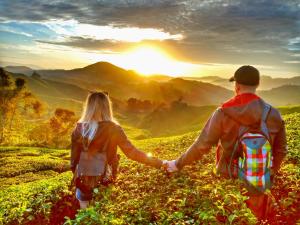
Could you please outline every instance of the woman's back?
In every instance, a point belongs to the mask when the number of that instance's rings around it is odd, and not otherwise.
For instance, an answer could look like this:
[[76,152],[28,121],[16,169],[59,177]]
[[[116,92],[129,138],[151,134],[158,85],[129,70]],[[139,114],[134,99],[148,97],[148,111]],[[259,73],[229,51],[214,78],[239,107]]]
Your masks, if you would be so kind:
[[[107,156],[107,160],[110,165],[115,158],[117,151],[118,139],[120,136],[118,130],[118,126],[114,122],[108,121],[102,121],[98,122],[98,126],[94,137],[87,146],[88,153],[92,156],[97,152],[106,152]],[[77,123],[77,124],[72,134],[72,149],[74,149],[73,153],[74,153],[72,158],[74,158],[75,162],[71,163],[71,167],[77,165],[81,151],[84,149],[83,142],[87,143],[88,139],[83,137],[82,131],[85,125],[84,123]]]
[[[149,157],[144,152],[137,150],[128,139],[124,131],[114,120],[110,101],[107,93],[101,92],[91,92],[87,98],[83,113],[72,134],[71,157],[71,170],[73,171],[76,183],[76,197],[80,202],[81,208],[85,208],[87,205],[86,201],[92,200],[92,189],[97,186],[100,180],[106,180],[103,178],[107,177],[107,168],[111,168],[113,177],[114,179],[117,172],[118,159],[117,152],[117,147],[119,146],[126,156],[131,159],[157,168],[161,168],[162,161],[153,157]],[[105,169],[100,166],[105,164]]]
[[[88,146],[88,150],[91,155],[95,154],[97,152],[107,152],[107,163],[111,165],[114,163],[117,158],[117,147],[119,146],[126,156],[131,159],[152,166],[159,168],[162,162],[156,158],[148,157],[144,152],[137,150],[127,137],[123,129],[117,124],[113,122],[109,121],[102,121],[98,123],[98,128],[93,139]],[[83,138],[81,130],[84,123],[77,123],[76,127],[72,134],[72,140],[71,163],[71,169],[74,171],[77,164],[79,160],[80,154],[84,147],[83,145],[83,141],[87,141]]]

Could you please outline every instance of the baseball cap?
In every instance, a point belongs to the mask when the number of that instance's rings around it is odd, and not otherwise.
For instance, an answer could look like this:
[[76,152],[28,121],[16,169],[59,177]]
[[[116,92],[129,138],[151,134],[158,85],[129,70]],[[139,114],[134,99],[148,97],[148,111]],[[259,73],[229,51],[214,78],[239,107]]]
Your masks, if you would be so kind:
[[251,86],[255,86],[259,84],[260,75],[258,70],[254,67],[249,65],[245,65],[239,68],[238,68],[234,74],[234,76],[229,79],[230,82],[235,81],[240,84]]

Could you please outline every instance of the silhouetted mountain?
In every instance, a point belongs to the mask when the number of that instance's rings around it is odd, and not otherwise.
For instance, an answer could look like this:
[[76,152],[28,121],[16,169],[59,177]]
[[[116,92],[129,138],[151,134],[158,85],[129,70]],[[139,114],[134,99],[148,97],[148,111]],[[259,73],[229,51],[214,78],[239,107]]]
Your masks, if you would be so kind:
[[94,89],[101,88],[108,85],[119,85],[131,83],[137,80],[141,80],[139,79],[142,78],[132,71],[128,71],[109,63],[105,62],[100,62],[81,68],[70,70],[43,70],[37,71],[42,75],[52,80],[61,80],[69,82],[77,85],[78,83],[86,88],[90,89]]
[[269,76],[262,76],[261,81],[261,85],[260,83],[261,88],[259,89],[264,90],[266,90],[275,88],[286,85],[300,85],[300,76],[298,76],[290,78],[273,78]]
[[8,66],[4,67],[5,70],[9,72],[15,73],[19,73],[24,74],[28,76],[33,75],[31,74],[35,71],[34,70],[28,67],[24,66]]
[[[183,101],[188,103],[192,105],[207,105],[220,104],[233,95],[233,92],[226,89],[222,87],[212,84],[203,82],[186,80],[180,78],[176,78],[167,82],[165,86],[173,87],[173,89],[179,91],[179,95],[177,99],[181,97]],[[172,94],[171,92],[169,97],[168,95],[169,93],[163,90],[162,94],[167,96],[165,98],[171,98]]]
[[276,106],[291,105],[295,105],[300,103],[300,85],[285,85],[280,87],[274,88],[270,90],[258,91],[258,93],[263,99],[272,104]]
[[[158,103],[163,102],[167,104],[179,100],[193,106],[218,105],[233,96],[233,91],[214,84],[218,82],[225,82],[230,84],[226,79],[215,77],[205,77],[204,80],[213,83],[202,82],[200,78],[190,80],[179,78],[174,78],[160,75],[157,77],[153,76],[147,77],[141,76],[134,72],[126,70],[106,62],[100,62],[82,68],[67,70],[37,70],[35,75],[30,77],[19,74],[14,74],[15,77],[22,76],[26,79],[29,87],[33,92],[51,105],[59,104],[64,105],[67,100],[69,105],[74,104],[81,107],[81,102],[86,96],[89,90],[103,90],[108,91],[111,97],[120,102],[125,102],[130,98],[134,98],[144,100],[149,100]],[[298,86],[284,86],[265,91],[258,92],[264,99],[272,104],[277,105],[300,104],[300,85]],[[300,77],[288,78],[278,78],[262,77],[262,82],[269,80],[273,81],[272,85],[278,85],[281,83],[292,83],[297,84]]]
[[169,76],[156,74],[157,75],[153,75],[147,76],[147,80],[151,80],[161,82],[165,82],[170,80],[173,79],[173,78]]
[[133,71],[128,71],[106,62],[99,62],[82,68],[70,70],[41,70],[37,72],[46,78],[52,80],[66,82],[87,89],[99,89],[108,91],[110,95],[122,100],[126,100],[132,97],[140,99],[145,99],[158,102],[170,102],[180,98],[192,105],[197,105],[218,104],[231,95],[231,91],[229,91],[224,88],[208,83],[185,80],[177,78],[173,78],[159,75],[157,79],[153,76],[148,77],[140,76]]
[[[260,85],[258,89],[261,90],[269,90],[273,88],[276,88],[285,85],[300,85],[300,76],[298,76],[290,78],[273,78],[269,76],[261,76]],[[205,77],[183,77],[184,79],[193,80],[211,83],[217,85],[224,87],[228,89],[232,89],[233,87],[233,83],[229,82],[228,79],[223,78],[216,76],[207,76]]]

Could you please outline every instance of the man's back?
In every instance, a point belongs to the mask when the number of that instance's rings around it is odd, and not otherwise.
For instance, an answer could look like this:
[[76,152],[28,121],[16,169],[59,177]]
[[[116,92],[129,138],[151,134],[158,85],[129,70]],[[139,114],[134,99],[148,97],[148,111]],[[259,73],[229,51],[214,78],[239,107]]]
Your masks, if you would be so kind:
[[[222,105],[223,106],[219,109],[222,117],[222,134],[220,140],[220,144],[218,147],[218,154],[217,158],[219,158],[218,169],[221,174],[224,168],[224,164],[227,165],[230,157],[239,133],[239,129],[241,125],[248,127],[260,127],[263,111],[266,107],[266,103],[260,98],[254,94],[247,93],[238,95],[233,98]],[[275,165],[274,166],[276,171],[279,167],[277,162],[282,160],[286,153],[286,149],[285,132],[284,123],[277,109],[271,107],[266,120],[267,127],[269,132],[272,146]]]
[[[220,173],[227,176],[228,166],[231,154],[237,139],[240,125],[248,126],[252,127],[259,126],[262,118],[262,113],[265,107],[265,102],[255,94],[245,93],[236,96],[225,103],[216,110],[205,126],[198,138],[188,151],[179,158],[176,163],[177,167],[181,168],[185,165],[190,164],[192,161],[197,160],[204,154],[214,145],[218,144],[217,159],[218,159],[217,168]],[[285,128],[284,123],[279,112],[275,108],[271,107],[266,122],[270,135],[274,159],[273,163],[275,172],[279,169],[280,164],[287,151],[286,147]]]
[[[260,187],[261,190],[267,190],[271,185],[265,186],[266,180],[270,180],[269,165],[273,164],[273,169],[271,166],[271,172],[277,172],[283,159],[287,152],[287,148],[285,126],[279,112],[274,108],[269,106],[255,94],[256,90],[259,85],[260,75],[259,71],[253,66],[246,65],[239,68],[228,81],[235,82],[234,88],[236,96],[225,103],[219,108],[214,113],[207,122],[197,139],[188,150],[177,159],[169,162],[167,168],[168,172],[173,172],[192,162],[201,158],[203,154],[208,153],[212,146],[218,144],[217,153],[217,168],[218,172],[228,177],[229,173],[233,172],[231,165],[233,159],[235,148],[238,152],[242,146],[243,153],[243,157],[239,157],[240,160],[234,159],[239,168],[239,177],[245,178],[244,181]],[[248,192],[249,199],[245,202],[252,211],[260,220],[266,217],[270,208],[267,206],[270,198],[264,192],[259,194]],[[268,142],[266,146],[262,145],[257,149],[253,147],[256,141],[253,141],[253,145],[244,147],[249,142],[245,142],[236,148],[235,143],[240,143],[240,136],[244,132],[240,132],[244,127],[248,128],[251,127],[245,135],[248,137],[259,134],[266,128],[267,125],[268,135],[265,131],[261,137],[267,136]],[[270,162],[271,158],[266,156],[273,155],[273,161],[269,164],[263,162]],[[257,165],[260,171],[268,171],[266,174],[257,171]],[[265,111],[269,114],[265,116]],[[243,136],[243,140],[247,139]],[[267,154],[268,150],[270,154]]]

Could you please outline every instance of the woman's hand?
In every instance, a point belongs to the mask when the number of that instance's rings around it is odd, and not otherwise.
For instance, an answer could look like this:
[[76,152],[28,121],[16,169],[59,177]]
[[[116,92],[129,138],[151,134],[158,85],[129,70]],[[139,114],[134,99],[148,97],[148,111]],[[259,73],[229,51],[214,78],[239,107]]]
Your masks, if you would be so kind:
[[173,173],[179,170],[176,165],[176,160],[169,161],[165,160],[163,162],[163,167],[165,171],[169,173]]

